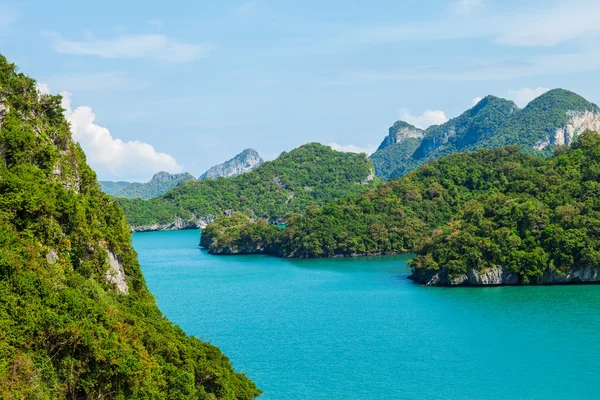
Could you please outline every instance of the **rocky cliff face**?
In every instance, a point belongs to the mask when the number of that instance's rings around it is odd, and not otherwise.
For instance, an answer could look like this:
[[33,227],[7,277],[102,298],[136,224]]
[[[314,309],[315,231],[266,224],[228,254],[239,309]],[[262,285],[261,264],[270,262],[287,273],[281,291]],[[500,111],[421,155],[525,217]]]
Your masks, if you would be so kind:
[[205,215],[200,217],[196,216],[188,220],[185,220],[181,218],[178,218],[172,222],[167,224],[158,224],[135,226],[131,226],[130,228],[132,232],[140,232],[163,231],[183,230],[190,229],[203,229],[210,223],[214,221],[215,217],[214,215]]
[[543,285],[587,283],[600,283],[600,266],[597,267],[572,267],[570,271],[565,273],[555,269],[545,271],[542,277],[537,282],[523,282],[517,273],[506,268],[490,268],[483,270],[470,270],[465,274],[458,276],[449,276],[447,269],[443,268],[437,271],[427,270],[414,270],[412,275],[409,278],[417,283],[428,286],[484,286],[507,285],[539,284]]
[[394,145],[395,144],[402,143],[408,139],[421,139],[424,135],[424,131],[409,124],[403,121],[397,121],[393,126],[389,128],[388,135],[382,142],[377,150],[381,150]]
[[587,110],[583,111],[577,111],[571,110],[567,112],[568,122],[566,126],[556,129],[551,138],[550,142],[555,145],[571,145],[576,135],[580,134],[588,130],[600,132],[600,112]]
[[264,162],[256,150],[250,149],[246,149],[231,159],[221,164],[212,167],[199,177],[200,180],[212,178],[225,177],[234,177],[253,170]]

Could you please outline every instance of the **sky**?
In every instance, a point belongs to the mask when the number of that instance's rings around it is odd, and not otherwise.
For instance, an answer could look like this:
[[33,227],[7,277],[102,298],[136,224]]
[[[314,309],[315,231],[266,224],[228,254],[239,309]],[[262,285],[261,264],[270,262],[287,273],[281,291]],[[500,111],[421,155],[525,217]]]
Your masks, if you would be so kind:
[[148,181],[156,171],[189,172],[196,176],[247,148],[255,148],[266,160],[314,140],[344,151],[374,151],[395,121],[401,119],[423,128],[454,118],[488,94],[511,99],[521,107],[548,89],[559,87],[575,91],[594,103],[600,102],[600,0],[500,0],[438,0],[306,1],[298,2],[260,0],[236,1],[72,1],[0,0],[0,52],[38,82],[40,91],[63,95],[63,106],[73,132],[101,180]]

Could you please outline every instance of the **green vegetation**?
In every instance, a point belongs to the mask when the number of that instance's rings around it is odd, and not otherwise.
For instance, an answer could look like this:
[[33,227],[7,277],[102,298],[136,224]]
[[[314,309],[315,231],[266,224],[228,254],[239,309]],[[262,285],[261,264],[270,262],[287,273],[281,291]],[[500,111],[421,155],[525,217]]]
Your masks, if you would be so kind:
[[273,253],[277,251],[276,247],[281,232],[281,228],[262,219],[254,221],[244,214],[239,212],[235,212],[228,216],[224,215],[217,217],[215,221],[207,226],[202,232],[200,245],[208,249],[210,254],[242,254]]
[[372,173],[372,164],[365,155],[337,152],[326,146],[316,143],[310,143],[287,153],[282,153],[276,160],[264,163],[255,170],[233,178],[220,178],[189,182],[179,186],[159,197],[145,201],[141,200],[117,199],[125,212],[128,223],[133,226],[146,226],[154,224],[168,224],[179,218],[189,221],[205,215],[218,215],[228,210],[243,212],[251,217],[275,220],[283,218],[289,213],[300,212],[310,205],[315,204],[323,205],[338,198],[362,191],[367,185],[360,184]]
[[[16,72],[16,67],[0,55],[0,392],[3,399],[57,399],[61,398],[144,399],[251,399],[261,393],[252,382],[232,369],[231,363],[216,347],[186,335],[161,314],[145,284],[122,212],[115,201],[101,192],[94,173],[86,164],[84,154],[78,145],[72,142],[68,124],[64,118],[60,96],[39,95],[33,79]],[[107,264],[112,257],[121,264],[125,276],[124,289],[107,280],[107,271],[114,275],[118,272]]]
[[481,271],[491,268],[504,268],[517,273],[523,283],[534,283],[543,281],[544,275],[554,274],[565,276],[575,269],[598,268],[600,260],[600,136],[596,133],[584,133],[572,148],[549,159],[533,161],[519,165],[505,165],[502,172],[506,182],[502,189],[478,196],[466,203],[452,221],[434,232],[419,250],[413,266],[417,273],[437,271],[442,267],[451,280],[472,270]]
[[565,127],[569,122],[569,112],[582,112],[589,111],[596,114],[600,113],[600,109],[577,94],[561,89],[554,89],[537,98],[521,110],[513,102],[488,95],[476,105],[459,116],[441,125],[432,126],[425,130],[423,139],[412,139],[412,142],[404,141],[394,142],[390,140],[390,136],[386,137],[379,149],[371,156],[378,176],[384,179],[399,177],[431,161],[456,152],[477,150],[482,148],[493,149],[511,145],[519,145],[524,151],[536,154],[551,155],[556,139],[554,135],[557,129]]
[[[555,156],[547,158],[522,152],[517,146],[450,155],[367,192],[344,198],[323,207],[311,206],[304,216],[293,216],[288,219],[287,228],[278,233],[248,221],[221,236],[209,226],[203,245],[216,254],[230,245],[244,247],[238,232],[252,238],[255,247],[265,252],[286,257],[325,257],[414,252],[418,254],[412,265],[417,274],[427,275],[443,269],[451,278],[490,268],[504,268],[517,274],[521,283],[539,283],[546,272],[564,275],[577,268],[597,268],[600,262],[600,134],[589,132],[583,134],[571,148],[559,147]],[[260,238],[261,232],[266,232],[263,246]]]

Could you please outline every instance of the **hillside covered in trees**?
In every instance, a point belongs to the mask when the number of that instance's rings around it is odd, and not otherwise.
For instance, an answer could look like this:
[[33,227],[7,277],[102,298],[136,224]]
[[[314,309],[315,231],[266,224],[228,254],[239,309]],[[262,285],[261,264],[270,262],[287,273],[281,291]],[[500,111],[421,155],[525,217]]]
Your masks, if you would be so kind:
[[369,159],[363,154],[342,153],[317,143],[310,143],[288,152],[284,152],[276,159],[261,165],[253,171],[231,178],[208,179],[184,183],[159,197],[145,201],[141,200],[118,199],[130,225],[137,228],[152,227],[159,229],[179,219],[185,221],[183,227],[194,227],[197,222],[205,220],[207,216],[219,215],[226,211],[238,211],[252,217],[274,220],[281,219],[289,213],[299,213],[311,205],[323,205],[344,196],[358,193],[368,187],[373,179],[373,168]]
[[[553,157],[547,158],[523,152],[516,146],[450,155],[367,192],[347,197],[322,207],[311,206],[304,215],[289,218],[285,230],[239,218],[230,223],[226,217],[219,218],[205,230],[202,244],[212,253],[236,253],[251,249],[284,257],[328,257],[416,252],[417,256],[412,264],[416,281],[427,284],[479,284],[558,283],[600,280],[600,136],[594,132],[583,133],[571,148],[559,147]],[[493,271],[494,277],[481,277]]]
[[123,214],[115,200],[101,191],[94,172],[88,166],[81,148],[72,141],[69,126],[64,117],[60,96],[39,94],[34,80],[18,72],[15,66],[0,55],[0,394],[6,399],[251,399],[261,393],[247,377],[234,371],[229,360],[217,347],[188,336],[163,316],[146,286]]
[[377,174],[383,180],[399,177],[416,168],[431,161],[456,152],[472,151],[484,148],[493,149],[515,144],[526,152],[549,156],[557,145],[569,145],[580,134],[587,130],[600,130],[600,108],[577,94],[563,89],[554,89],[540,96],[521,109],[511,101],[493,96],[485,97],[469,110],[441,125],[434,125],[425,130],[421,130],[400,120],[394,124],[376,152],[371,155]]

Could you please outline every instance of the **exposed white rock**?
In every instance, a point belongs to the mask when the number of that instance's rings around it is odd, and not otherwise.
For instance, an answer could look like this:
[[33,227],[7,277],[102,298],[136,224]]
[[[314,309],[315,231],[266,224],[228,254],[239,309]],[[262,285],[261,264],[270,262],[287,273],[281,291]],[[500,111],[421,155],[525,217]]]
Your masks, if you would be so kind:
[[217,165],[212,167],[202,175],[199,178],[200,180],[221,177],[234,177],[253,170],[262,164],[264,162],[258,153],[252,149],[246,149],[231,159],[222,164]]
[[395,135],[396,137],[396,143],[401,143],[406,140],[412,138],[421,138],[424,136],[424,132],[421,129],[408,127],[404,127],[396,131]]
[[157,224],[138,226],[132,226],[130,227],[133,232],[167,231],[177,230],[194,229],[204,229],[210,223],[214,221],[216,217],[210,214],[199,217],[195,216],[190,220],[186,220],[179,218],[170,223],[166,224]]
[[105,273],[105,277],[108,283],[114,283],[121,294],[129,294],[128,286],[126,281],[125,276],[124,270],[122,264],[112,251],[108,250],[108,256],[106,261],[109,266],[108,270]]
[[534,147],[539,150],[543,150],[547,148],[550,144],[550,140],[548,139],[543,139],[539,141]]
[[600,113],[587,110],[585,111],[567,111],[568,121],[567,126],[557,129],[554,133],[553,144],[557,146],[562,145],[570,145],[573,141],[576,135],[578,135],[588,130],[596,131],[600,131]]
[[370,174],[363,180],[360,182],[362,186],[363,185],[368,184],[370,182],[374,180],[375,176],[375,172],[373,169]]
[[55,249],[51,249],[48,253],[46,257],[48,263],[53,264],[57,262],[58,260],[58,254],[56,250]]
[[7,114],[8,114],[9,110],[9,106],[4,103],[3,99],[0,99],[0,124],[4,119]]

